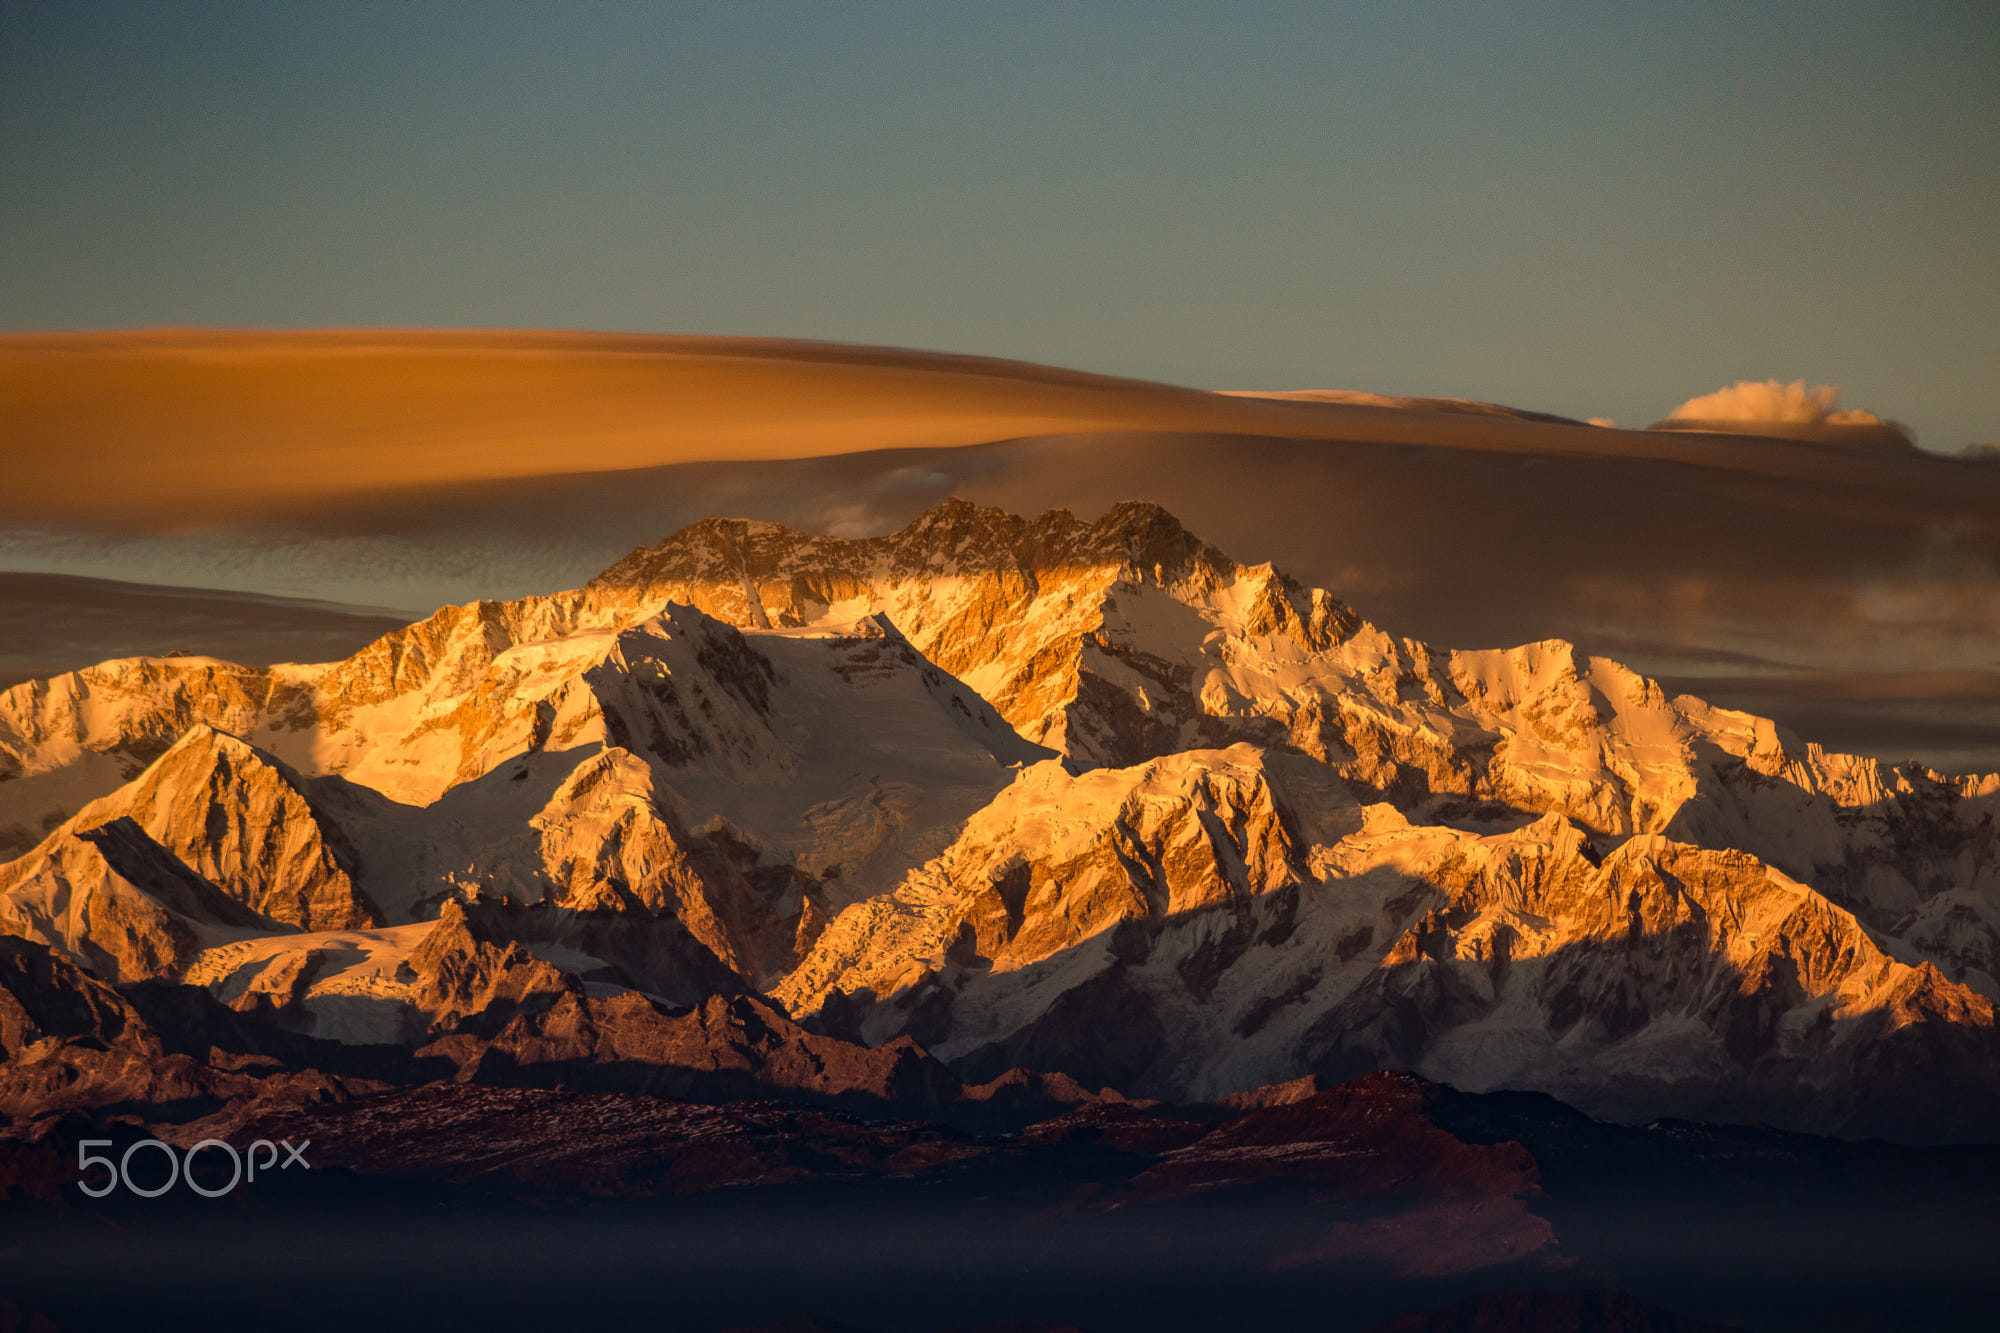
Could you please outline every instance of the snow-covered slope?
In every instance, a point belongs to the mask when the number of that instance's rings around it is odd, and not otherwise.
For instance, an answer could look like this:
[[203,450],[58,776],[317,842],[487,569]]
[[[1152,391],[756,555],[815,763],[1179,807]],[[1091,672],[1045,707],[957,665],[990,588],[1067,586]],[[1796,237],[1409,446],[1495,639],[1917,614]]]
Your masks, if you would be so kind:
[[[314,932],[428,920],[450,899],[475,894],[584,911],[631,911],[674,918],[729,967],[762,984],[784,973],[821,923],[848,903],[885,890],[949,843],[965,820],[1007,784],[1010,765],[1050,754],[1024,741],[974,692],[931,666],[879,616],[826,632],[738,631],[686,606],[649,606],[641,614],[586,607],[594,621],[549,604],[455,608],[332,667],[286,669],[286,677],[186,661],[120,663],[10,692],[4,701],[25,713],[24,776],[5,792],[37,823],[62,815],[54,795],[113,783],[160,733],[189,718],[187,735],[122,787],[85,805],[5,873],[45,899],[43,866],[70,854],[89,829],[128,816],[195,873],[276,922]],[[159,955],[151,971],[174,971],[185,949]],[[71,943],[77,931],[42,931],[48,943]],[[215,729],[236,725],[250,741]]]

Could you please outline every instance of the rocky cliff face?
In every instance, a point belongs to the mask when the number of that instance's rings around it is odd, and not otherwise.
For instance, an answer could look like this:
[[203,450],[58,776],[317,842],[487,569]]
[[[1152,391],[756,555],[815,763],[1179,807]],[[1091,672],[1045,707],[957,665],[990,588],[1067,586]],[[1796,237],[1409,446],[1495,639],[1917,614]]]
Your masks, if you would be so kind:
[[[1212,1097],[1289,1078],[1401,1066],[1472,1088],[1536,1087],[1605,1114],[1757,1117],[1823,1129],[1983,1134],[2000,1102],[2000,776],[1956,777],[1828,753],[1757,718],[1712,708],[1559,642],[1460,653],[1388,636],[1331,596],[1216,552],[1152,505],[1124,504],[1090,525],[1060,511],[1031,520],[952,501],[888,538],[837,540],[739,520],[697,523],[569,594],[445,609],[337,664],[256,671],[195,659],[118,662],[0,693],[0,825],[20,855],[0,868],[0,924],[110,979],[181,978],[233,1005],[270,1005],[294,1031],[351,1043],[469,1041],[529,1079],[595,1064],[637,1068],[674,1045],[647,1019],[764,1029],[803,1020],[811,1040],[912,1041],[975,1083],[1024,1067],[1147,1096]],[[853,1066],[855,1085],[887,1090],[905,1076]]]

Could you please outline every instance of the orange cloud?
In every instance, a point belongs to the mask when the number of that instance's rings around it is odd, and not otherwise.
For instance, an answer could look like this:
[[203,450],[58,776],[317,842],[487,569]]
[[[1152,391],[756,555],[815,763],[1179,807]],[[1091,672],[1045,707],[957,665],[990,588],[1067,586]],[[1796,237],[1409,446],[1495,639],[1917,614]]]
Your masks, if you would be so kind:
[[1839,408],[1839,385],[1808,385],[1803,379],[1787,383],[1774,379],[1763,381],[1743,381],[1684,402],[1652,427],[1656,430],[1697,431],[1781,437],[1852,446],[1856,445],[1908,450],[1915,444],[1908,427],[1864,410]]
[[1840,410],[1837,406],[1841,389],[1836,385],[1808,386],[1802,379],[1786,383],[1774,379],[1765,381],[1741,381],[1715,392],[1688,400],[1668,413],[1667,421],[1700,421],[1704,422],[1818,424],[1868,426],[1885,424],[1876,414],[1859,410]]

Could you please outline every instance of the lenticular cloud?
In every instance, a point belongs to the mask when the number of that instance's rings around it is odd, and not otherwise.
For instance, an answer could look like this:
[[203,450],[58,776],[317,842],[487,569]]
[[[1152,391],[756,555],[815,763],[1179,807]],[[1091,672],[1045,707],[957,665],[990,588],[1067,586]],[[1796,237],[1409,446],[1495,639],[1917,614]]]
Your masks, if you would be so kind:
[[1787,384],[1774,379],[1765,381],[1741,381],[1715,392],[1688,400],[1668,414],[1667,421],[1770,423],[1872,426],[1884,424],[1874,413],[1858,410],[1838,410],[1840,388],[1836,385],[1807,386],[1802,379]]

